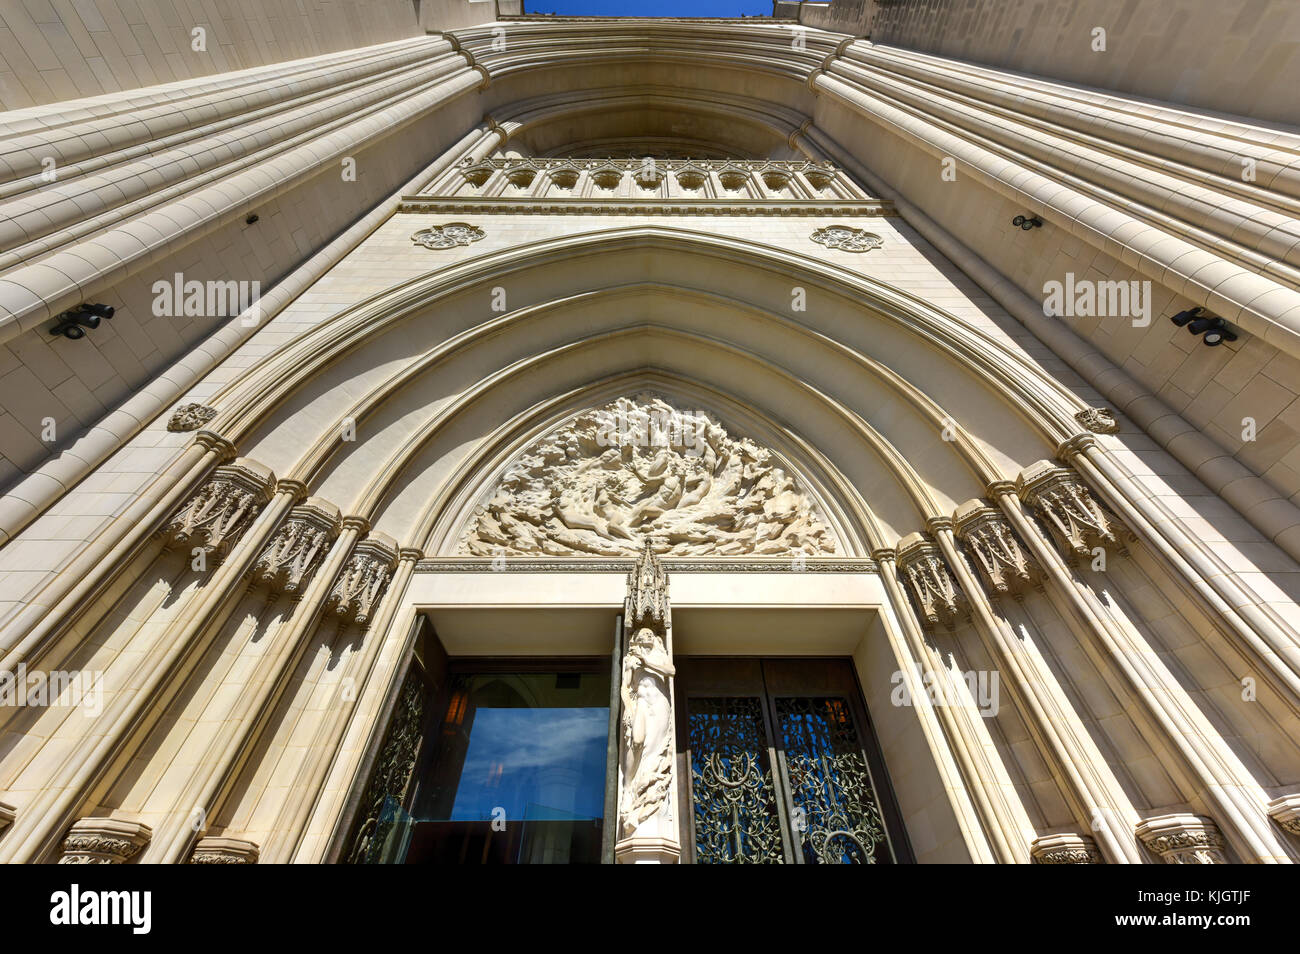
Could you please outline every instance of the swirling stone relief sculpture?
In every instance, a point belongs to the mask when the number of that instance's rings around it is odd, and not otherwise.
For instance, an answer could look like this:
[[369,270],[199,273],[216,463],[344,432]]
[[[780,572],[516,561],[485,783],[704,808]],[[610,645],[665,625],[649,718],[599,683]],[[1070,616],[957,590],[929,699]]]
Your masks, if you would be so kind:
[[836,538],[817,513],[815,504],[771,452],[748,438],[734,438],[716,418],[704,411],[679,409],[659,396],[643,393],[585,413],[531,445],[507,471],[490,498],[477,509],[460,544],[461,552],[476,555],[634,555],[648,537],[660,555],[835,554]]

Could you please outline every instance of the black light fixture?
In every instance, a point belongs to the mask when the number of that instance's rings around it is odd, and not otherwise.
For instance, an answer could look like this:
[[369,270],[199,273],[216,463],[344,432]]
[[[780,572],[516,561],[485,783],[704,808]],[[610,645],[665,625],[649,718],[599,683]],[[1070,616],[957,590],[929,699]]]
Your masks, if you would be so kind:
[[1223,318],[1205,314],[1203,307],[1194,307],[1179,312],[1171,316],[1170,321],[1178,327],[1186,327],[1191,334],[1201,336],[1204,344],[1211,347],[1219,346],[1226,341],[1235,341],[1239,336],[1231,329]]
[[1012,219],[1013,226],[1017,226],[1023,230],[1027,231],[1036,228],[1041,228],[1043,224],[1042,220],[1036,215],[1030,216],[1018,215]]
[[61,335],[70,339],[79,339],[85,336],[87,328],[94,329],[98,327],[102,319],[111,319],[115,312],[114,307],[98,303],[85,303],[61,314],[58,318],[56,324],[49,332],[53,335]]
[[259,219],[259,215],[255,213],[251,213],[245,217],[245,224],[250,225],[255,224]]
[[1194,334],[1200,334],[1205,345],[1213,347],[1220,345],[1225,341],[1237,341],[1237,335],[1228,328],[1226,322],[1220,317],[1194,319],[1187,327]]

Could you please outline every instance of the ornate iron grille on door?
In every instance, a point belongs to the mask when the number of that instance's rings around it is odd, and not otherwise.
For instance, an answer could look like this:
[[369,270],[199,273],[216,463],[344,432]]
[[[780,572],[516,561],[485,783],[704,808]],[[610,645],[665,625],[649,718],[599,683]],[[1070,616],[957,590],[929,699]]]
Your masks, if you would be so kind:
[[911,860],[906,844],[886,833],[902,831],[886,784],[883,809],[872,774],[885,782],[865,710],[861,707],[851,669],[840,660],[684,660],[679,668],[679,698],[685,724],[684,769],[689,769],[688,800],[693,860],[699,863],[741,863],[872,864]]

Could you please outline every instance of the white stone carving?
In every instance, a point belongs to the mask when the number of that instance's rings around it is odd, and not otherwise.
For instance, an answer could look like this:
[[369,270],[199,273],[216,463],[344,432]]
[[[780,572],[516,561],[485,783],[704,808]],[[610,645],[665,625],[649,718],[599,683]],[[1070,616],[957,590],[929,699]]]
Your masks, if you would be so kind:
[[196,430],[215,417],[217,413],[216,409],[205,405],[194,403],[189,403],[176,408],[168,422],[167,430],[171,432],[184,432]]
[[628,575],[628,594],[625,606],[624,632],[629,634],[622,665],[620,689],[621,702],[620,775],[618,820],[619,848],[625,861],[649,855],[658,861],[673,861],[679,848],[673,813],[673,716],[671,681],[675,672],[669,641],[668,579],[647,538],[635,569]]
[[1141,823],[1136,830],[1137,835],[1147,848],[1159,856],[1168,864],[1228,864],[1224,849],[1224,841],[1212,819],[1181,813],[1151,818]]
[[1048,865],[1071,864],[1102,864],[1103,860],[1091,837],[1074,833],[1055,834],[1040,836],[1033,841],[1030,848],[1032,863]]
[[971,501],[958,508],[954,516],[954,530],[969,546],[982,577],[991,590],[1000,595],[1018,595],[1035,582],[1035,567],[1021,546],[1011,527],[1000,512],[977,501]]
[[251,571],[252,579],[278,593],[300,595],[313,574],[331,540],[337,534],[340,517],[338,509],[326,501],[315,498],[309,498],[291,511],[259,556]]
[[423,247],[436,250],[467,246],[484,238],[486,233],[481,228],[460,222],[418,230],[411,238],[414,243]]
[[1089,408],[1074,415],[1076,421],[1093,433],[1114,434],[1119,432],[1120,427],[1111,409],[1103,407],[1104,408]]
[[1123,549],[1117,533],[1118,523],[1104,511],[1073,472],[1042,460],[1029,466],[1017,479],[1016,486],[1020,497],[1032,507],[1045,522],[1060,545],[1068,553],[1081,558],[1091,558],[1093,548],[1110,545]]
[[129,860],[150,840],[152,833],[150,826],[138,822],[107,817],[78,819],[70,828],[62,844],[62,853],[58,860],[58,864],[120,864]]
[[770,451],[745,438],[734,439],[717,419],[703,411],[682,411],[660,397],[643,393],[583,414],[530,446],[507,472],[488,501],[476,511],[461,542],[460,552],[476,555],[615,555],[636,553],[643,537],[653,537],[657,552],[674,555],[829,554],[836,552],[836,540],[817,514],[816,507]]
[[222,836],[208,836],[199,840],[191,856],[190,863],[195,864],[256,864],[259,856],[259,848],[257,844],[248,840]]
[[815,230],[810,237],[813,241],[833,249],[856,253],[865,252],[883,247],[883,239],[880,235],[861,229],[845,226],[836,225]]
[[345,621],[363,626],[368,623],[391,578],[397,558],[395,542],[388,538],[377,535],[358,542],[326,599],[325,610],[340,617]]
[[176,513],[162,532],[168,545],[201,549],[211,555],[220,556],[247,526],[260,508],[269,500],[274,477],[270,470],[252,461],[240,459],[230,464],[218,467],[198,491]]
[[900,540],[897,552],[897,564],[899,571],[911,594],[924,624],[929,628],[941,623],[951,629],[961,615],[964,599],[938,548],[919,533],[912,533]]

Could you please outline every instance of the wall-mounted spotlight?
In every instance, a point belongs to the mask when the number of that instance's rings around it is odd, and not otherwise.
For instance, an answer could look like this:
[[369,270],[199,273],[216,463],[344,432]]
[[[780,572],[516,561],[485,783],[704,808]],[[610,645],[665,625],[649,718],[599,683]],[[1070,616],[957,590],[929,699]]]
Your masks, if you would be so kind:
[[70,339],[79,339],[85,336],[87,328],[93,329],[99,326],[101,319],[111,319],[116,311],[113,307],[97,303],[86,303],[59,315],[56,324],[49,332],[53,335],[62,335]]
[[1041,228],[1043,224],[1042,220],[1036,215],[1030,216],[1018,215],[1012,219],[1013,226],[1017,226],[1023,230],[1027,231],[1036,228]]
[[245,217],[245,224],[250,225],[255,224],[259,219],[259,215],[255,213],[251,213]]
[[1204,344],[1211,347],[1218,346],[1227,341],[1236,341],[1238,337],[1222,318],[1203,314],[1204,308],[1194,307],[1172,315],[1170,321],[1178,327],[1185,327],[1194,335],[1201,335]]

